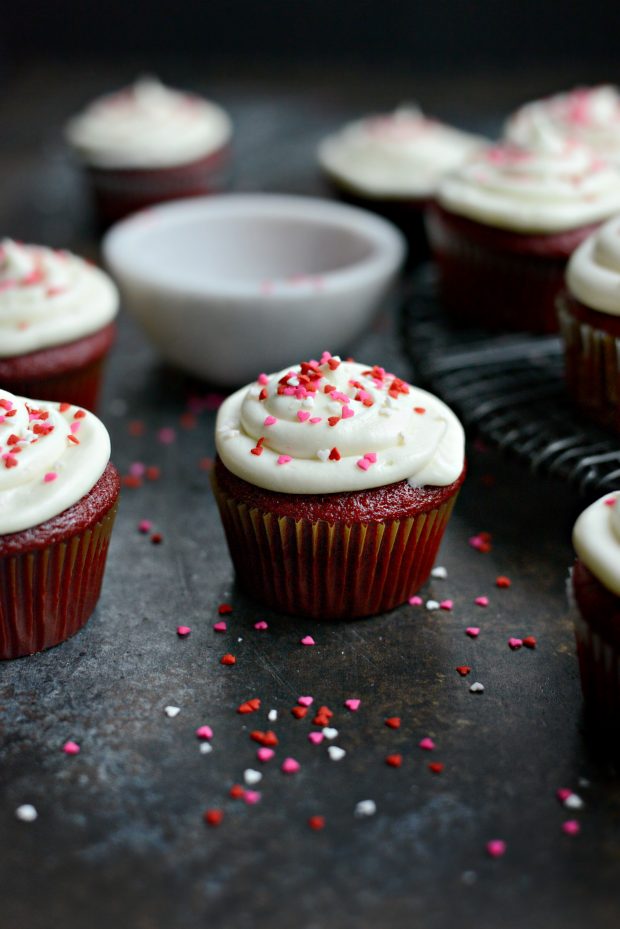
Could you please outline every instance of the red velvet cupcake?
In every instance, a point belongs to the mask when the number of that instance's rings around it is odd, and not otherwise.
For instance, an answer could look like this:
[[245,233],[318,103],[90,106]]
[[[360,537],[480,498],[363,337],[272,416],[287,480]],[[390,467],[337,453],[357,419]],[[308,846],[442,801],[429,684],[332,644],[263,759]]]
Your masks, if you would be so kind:
[[408,600],[427,579],[465,473],[463,429],[453,413],[435,397],[380,369],[344,361],[325,353],[320,360],[308,362],[259,380],[229,397],[219,410],[216,431],[218,457],[213,474],[213,487],[239,583],[262,603],[278,611],[321,619],[349,619],[387,611]]
[[68,123],[66,134],[69,142],[85,166],[92,185],[98,214],[106,226],[130,213],[157,203],[182,197],[199,196],[221,191],[227,184],[229,171],[231,126],[229,118],[219,106],[200,97],[166,88],[154,78],[142,78],[131,87],[95,100],[87,109]]
[[15,658],[53,646],[77,632],[87,621],[98,601],[120,487],[119,475],[109,461],[110,445],[106,429],[96,417],[75,406],[20,398],[0,389],[0,659]]
[[556,300],[562,287],[566,262],[575,248],[603,221],[620,209],[620,171],[599,160],[586,147],[548,135],[541,138],[536,147],[525,149],[504,143],[484,150],[443,181],[438,191],[437,202],[428,212],[427,225],[430,242],[438,267],[441,299],[449,313],[458,321],[497,330],[526,330],[543,333],[558,331]]
[[571,257],[566,274],[567,292],[561,295],[558,302],[561,333],[564,341],[567,385],[570,395],[584,412],[601,425],[620,432],[620,218],[616,217],[604,225],[584,242]]
[[620,491],[599,499],[582,513],[574,526],[573,541],[578,557],[572,572],[572,589],[576,606],[575,625],[577,647],[583,692],[587,710],[593,722],[603,728],[611,728],[616,735],[620,735]]
[[4,240],[0,245],[0,385],[18,395],[69,402],[92,409],[96,408],[107,354],[115,338],[114,318],[118,310],[118,293],[110,278],[97,268],[69,252]]

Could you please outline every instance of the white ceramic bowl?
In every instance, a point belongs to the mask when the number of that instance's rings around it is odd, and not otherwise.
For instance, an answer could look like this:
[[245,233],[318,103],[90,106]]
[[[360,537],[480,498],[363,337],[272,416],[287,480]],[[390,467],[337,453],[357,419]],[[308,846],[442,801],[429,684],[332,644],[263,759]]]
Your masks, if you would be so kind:
[[401,234],[389,223],[365,211],[328,201],[305,197],[261,194],[230,194],[176,201],[141,212],[115,225],[103,239],[104,259],[119,284],[126,307],[169,362],[210,382],[230,386],[250,381],[261,371],[271,372],[327,351],[340,352],[369,324],[404,261],[405,247]]

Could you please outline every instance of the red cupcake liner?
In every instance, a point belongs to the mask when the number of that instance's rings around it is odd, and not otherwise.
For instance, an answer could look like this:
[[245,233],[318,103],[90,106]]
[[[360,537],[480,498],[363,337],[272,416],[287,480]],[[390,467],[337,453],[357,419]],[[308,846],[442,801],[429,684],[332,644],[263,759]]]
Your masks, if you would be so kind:
[[103,373],[107,354],[116,337],[116,325],[112,323],[97,332],[73,342],[10,358],[0,358],[0,386],[17,395],[39,400],[66,402],[91,410],[96,410],[103,378]]
[[566,264],[571,252],[596,226],[589,226],[556,235],[523,235],[493,228],[453,214],[434,204],[427,210],[427,228],[430,244],[438,267],[440,297],[447,311],[458,321],[495,330],[524,330],[539,333],[552,333],[558,330],[556,299],[563,288]]
[[227,186],[230,178],[230,151],[228,146],[224,146],[203,158],[180,166],[152,169],[118,169],[89,166],[87,170],[94,196],[97,212],[102,222],[108,225],[130,214],[161,202],[182,198],[205,195],[221,191]]
[[612,726],[620,733],[620,650],[594,630],[575,609],[574,617],[575,633],[583,696],[587,706],[587,712],[601,728]]
[[31,530],[0,537],[0,659],[11,659],[34,653],[58,644],[78,632],[85,624],[95,609],[100,593],[110,538],[115,518],[121,481],[114,467],[110,464],[91,492],[64,513]]
[[212,484],[238,581],[247,592],[271,609],[289,614],[329,620],[350,619],[386,612],[403,603],[419,589],[429,576],[464,475],[447,490],[442,503],[401,519],[361,522],[332,522],[284,516],[253,506],[230,493],[222,486],[217,467],[212,473]]
[[571,398],[590,418],[604,427],[620,432],[620,319],[589,309],[566,293],[558,297],[558,310],[560,329],[564,344],[566,385]]

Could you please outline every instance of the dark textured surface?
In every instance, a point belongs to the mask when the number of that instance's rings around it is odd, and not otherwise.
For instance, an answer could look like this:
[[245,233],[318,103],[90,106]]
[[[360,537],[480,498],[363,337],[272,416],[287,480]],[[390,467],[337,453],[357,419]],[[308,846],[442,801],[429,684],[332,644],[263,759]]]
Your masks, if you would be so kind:
[[[56,650],[0,666],[0,926],[4,929],[192,929],[203,926],[259,929],[443,929],[457,925],[491,929],[615,929],[620,919],[620,790],[614,770],[584,738],[578,674],[563,587],[571,555],[570,528],[581,501],[565,484],[532,476],[521,466],[472,446],[469,472],[440,556],[449,578],[429,583],[423,595],[454,600],[451,613],[407,606],[373,620],[325,625],[266,614],[237,592],[202,458],[213,456],[213,411],[197,412],[195,429],[180,424],[189,393],[209,394],[165,370],[131,324],[123,318],[101,412],[112,434],[115,461],[124,475],[135,461],[161,466],[161,479],[124,490],[99,608],[87,628]],[[79,248],[86,246],[87,217],[79,207],[77,183],[55,139],[54,128],[89,89],[99,88],[112,72],[95,75],[48,74],[43,107],[41,76],[31,75],[13,87],[0,108],[6,130],[0,149],[0,204],[8,233]],[[312,146],[322,127],[353,110],[329,95],[221,86],[219,97],[230,104],[238,123],[238,186],[312,190]],[[345,758],[336,763],[306,739],[311,717],[295,721],[288,710],[304,692],[332,708]],[[259,768],[249,731],[271,727],[281,739],[276,758],[263,767],[262,802],[253,807],[228,799],[227,791],[247,767]],[[409,375],[387,312],[371,333],[351,349],[358,357]],[[553,793],[564,785],[578,790],[586,806],[577,814],[561,809]],[[193,732],[203,722],[214,728],[213,753],[202,756]],[[225,635],[211,630],[221,601],[235,605]],[[494,534],[491,553],[476,552],[466,541],[482,529]],[[538,638],[537,650],[509,651],[506,638],[530,634]],[[140,519],[151,519],[164,538],[158,547],[136,531]],[[200,816],[210,806],[226,811],[220,829],[206,828]],[[508,841],[506,856],[493,862],[484,853],[491,837]],[[16,806],[34,802],[40,817],[29,825],[14,818]],[[354,804],[370,797],[378,804],[374,818],[355,819]],[[235,707],[255,695],[263,700],[259,713],[239,717]],[[281,775],[279,761],[289,754],[302,762],[299,774]],[[564,836],[560,823],[575,816],[583,823],[580,837]],[[324,831],[314,834],[305,823],[315,813],[327,817]],[[81,743],[81,754],[69,758],[60,749],[67,738]],[[176,429],[176,442],[164,445],[157,435],[164,426]],[[428,734],[438,743],[432,756],[416,746]],[[394,732],[382,724],[385,716],[402,716],[402,727]],[[388,768],[384,756],[402,751],[402,768]],[[363,700],[357,714],[341,706],[349,696]],[[512,577],[510,590],[495,588],[498,573]],[[225,651],[237,655],[234,668],[218,664]],[[429,760],[446,762],[440,776],[427,770]],[[177,639],[178,623],[193,627],[189,639]],[[482,627],[475,642],[463,633],[469,624]],[[164,716],[166,704],[182,708],[174,720]],[[313,649],[298,644],[305,633],[317,639]],[[474,670],[462,680],[454,668],[464,663]],[[484,695],[468,692],[472,681],[484,682]],[[491,599],[486,610],[472,603],[482,593]],[[266,721],[269,708],[281,711],[277,723]],[[135,419],[146,423],[143,435],[133,435]],[[268,620],[267,632],[252,628],[257,619]]]

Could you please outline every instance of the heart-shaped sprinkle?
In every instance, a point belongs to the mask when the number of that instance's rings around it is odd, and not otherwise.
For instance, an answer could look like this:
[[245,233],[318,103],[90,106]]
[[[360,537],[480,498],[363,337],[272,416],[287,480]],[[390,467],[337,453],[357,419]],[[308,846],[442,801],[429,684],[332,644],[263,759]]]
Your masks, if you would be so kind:
[[523,645],[527,648],[531,649],[535,649],[537,644],[537,639],[533,636],[528,636],[523,639]]
[[228,652],[227,654],[223,655],[220,660],[220,664],[227,666],[233,666],[236,662],[236,657]]
[[497,858],[501,857],[505,854],[507,846],[505,841],[499,839],[489,840],[486,846],[487,853],[493,858]]
[[316,644],[315,641],[312,636],[308,635],[305,635],[300,641],[303,646],[313,646]]
[[213,626],[214,631],[219,632],[226,632],[227,630],[227,623],[224,621],[217,621]]
[[489,598],[486,596],[477,596],[474,601],[475,605],[482,607],[487,607],[489,604]]
[[255,629],[261,631],[268,629],[268,625],[266,621],[262,620],[255,623],[254,626]]
[[195,734],[198,739],[205,740],[209,740],[213,738],[213,732],[210,726],[206,725],[202,725],[195,730]]
[[203,815],[203,819],[206,824],[210,826],[215,827],[219,826],[222,821],[224,816],[224,811],[217,809],[208,809]]
[[263,776],[262,773],[254,769],[249,768],[245,770],[243,775],[245,783],[252,786],[261,781]]
[[273,749],[265,747],[262,747],[257,750],[257,759],[263,763],[267,762],[273,758],[275,753]]
[[339,761],[347,755],[345,750],[337,746],[328,746],[328,752],[329,756],[332,761]]
[[303,719],[306,715],[308,711],[308,708],[301,706],[294,706],[291,710],[291,714],[297,719]]
[[298,410],[296,416],[297,414],[298,421],[303,422],[307,421],[310,417],[310,413],[304,410]]
[[424,750],[431,751],[435,749],[435,744],[433,740],[429,737],[424,737],[418,744],[419,748]]
[[419,596],[416,595],[409,598],[409,604],[413,606],[418,606],[422,605],[423,601],[423,599]]
[[565,834],[572,835],[577,835],[580,833],[581,829],[580,823],[576,820],[567,820],[562,825],[562,829]]
[[437,566],[432,569],[431,574],[432,577],[438,579],[446,579],[448,575],[445,567],[441,566]]
[[315,815],[308,818],[308,826],[314,831],[319,831],[325,828],[325,817],[319,815]]
[[311,696],[300,696],[297,701],[301,706],[306,707],[310,707],[313,703],[315,699]]
[[232,799],[240,799],[244,797],[246,792],[244,788],[240,785],[236,784],[230,788],[229,795]]
[[336,738],[339,733],[337,729],[332,727],[327,726],[322,729],[322,733],[327,740],[332,740]]
[[62,748],[65,754],[73,756],[80,753],[80,746],[75,742],[71,740],[65,742]]
[[426,603],[426,609],[429,611],[435,611],[440,609],[440,602],[432,599],[428,599]]
[[467,627],[465,631],[468,636],[472,638],[476,638],[479,634],[480,632],[480,628],[478,627]]
[[359,801],[355,806],[354,815],[360,818],[371,816],[376,813],[376,804],[372,799]]
[[325,737],[322,732],[313,731],[308,734],[308,740],[313,744],[318,745],[323,741]]
[[565,808],[573,810],[578,810],[583,808],[584,803],[580,796],[572,792],[564,801],[563,804]]
[[344,704],[346,708],[353,712],[357,711],[361,704],[361,700],[357,698],[350,698],[345,700]]
[[260,802],[261,798],[261,793],[256,791],[248,790],[244,792],[243,798],[246,804],[250,805],[254,805]]
[[476,682],[471,685],[469,689],[471,693],[483,693],[485,688],[483,684],[479,682]]
[[343,421],[345,419],[346,419],[350,418],[354,416],[354,412],[349,406],[345,405],[342,408],[342,413],[341,413]]
[[271,731],[264,732],[262,731],[252,731],[250,734],[250,738],[254,741],[264,746],[270,747],[274,747],[278,745],[278,739],[275,733]]
[[264,426],[271,426],[277,423],[277,419],[274,417],[270,415],[269,415],[265,418],[264,422]]
[[432,772],[430,773],[439,774],[443,771],[445,766],[444,763],[438,762],[433,762],[428,764],[428,769]]
[[401,754],[391,754],[385,757],[385,761],[386,765],[393,767],[401,767],[403,759]]
[[292,457],[288,455],[282,454],[284,455],[279,455],[277,459],[277,464],[280,465],[284,465],[292,461]]
[[180,712],[180,708],[175,706],[166,706],[164,709],[165,715],[169,718],[173,718],[177,716]]
[[556,792],[556,796],[562,805],[566,800],[572,794],[572,790],[565,788],[559,788]]
[[330,453],[330,449],[318,449],[316,454],[319,459],[324,462],[328,460]]
[[384,724],[388,727],[392,729],[396,729],[400,728],[401,724],[401,719],[398,717],[391,717],[385,719]]
[[179,637],[184,637],[188,636],[191,632],[191,627],[183,625],[179,625],[176,630]]
[[472,669],[468,666],[458,666],[457,665],[456,670],[459,675],[463,677],[468,675]]
[[517,650],[521,648],[523,644],[522,639],[514,637],[510,637],[508,640],[509,649],[513,650]]
[[300,765],[298,761],[291,757],[286,757],[282,763],[281,768],[282,772],[288,774],[292,774],[297,773],[300,769]]

